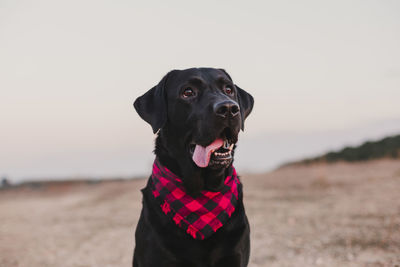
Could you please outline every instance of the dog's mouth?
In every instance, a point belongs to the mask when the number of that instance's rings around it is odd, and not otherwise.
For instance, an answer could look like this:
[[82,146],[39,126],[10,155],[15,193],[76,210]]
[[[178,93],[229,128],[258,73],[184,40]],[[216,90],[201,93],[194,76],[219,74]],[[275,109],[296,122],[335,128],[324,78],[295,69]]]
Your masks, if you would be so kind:
[[189,149],[192,156],[192,159],[197,166],[203,168],[210,167],[214,168],[218,168],[227,167],[231,163],[232,159],[232,154],[237,138],[232,138],[232,134],[230,129],[226,127],[219,137],[206,146],[203,146],[194,142],[190,144]]

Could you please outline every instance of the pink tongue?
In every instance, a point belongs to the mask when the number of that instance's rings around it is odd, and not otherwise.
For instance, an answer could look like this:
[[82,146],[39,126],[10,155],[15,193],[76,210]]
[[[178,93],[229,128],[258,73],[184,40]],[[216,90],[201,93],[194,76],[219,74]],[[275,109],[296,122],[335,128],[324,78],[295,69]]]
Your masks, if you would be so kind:
[[212,152],[217,149],[221,147],[223,144],[223,140],[221,139],[216,139],[216,140],[206,147],[203,147],[199,145],[196,145],[192,158],[196,165],[203,168],[208,166]]

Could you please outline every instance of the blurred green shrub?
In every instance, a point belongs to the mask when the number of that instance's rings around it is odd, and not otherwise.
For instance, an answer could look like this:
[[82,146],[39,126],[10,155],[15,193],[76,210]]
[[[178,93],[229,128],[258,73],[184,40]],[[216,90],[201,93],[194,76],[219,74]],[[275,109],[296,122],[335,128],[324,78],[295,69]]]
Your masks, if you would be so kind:
[[295,162],[294,164],[303,163],[312,163],[324,161],[328,162],[345,161],[351,162],[360,161],[364,161],[373,159],[386,158],[400,158],[400,134],[395,136],[390,136],[378,141],[368,141],[359,146],[350,147],[346,147],[339,151],[330,152],[318,157],[303,160],[299,162]]

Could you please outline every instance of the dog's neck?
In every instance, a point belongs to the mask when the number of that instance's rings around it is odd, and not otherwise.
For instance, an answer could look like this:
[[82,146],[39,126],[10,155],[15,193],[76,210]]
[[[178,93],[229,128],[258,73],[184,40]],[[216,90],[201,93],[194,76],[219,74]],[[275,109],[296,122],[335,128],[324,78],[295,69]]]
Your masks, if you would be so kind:
[[[154,152],[162,164],[178,176],[182,178],[185,187],[189,193],[195,195],[204,189],[212,191],[219,191],[222,189],[225,177],[230,166],[226,169],[214,170],[207,168],[200,168],[196,166],[190,157],[185,152],[184,142],[176,142],[176,135],[163,128],[160,130],[156,139]],[[175,147],[168,146],[168,144],[175,144]],[[173,137],[175,142],[170,142]]]

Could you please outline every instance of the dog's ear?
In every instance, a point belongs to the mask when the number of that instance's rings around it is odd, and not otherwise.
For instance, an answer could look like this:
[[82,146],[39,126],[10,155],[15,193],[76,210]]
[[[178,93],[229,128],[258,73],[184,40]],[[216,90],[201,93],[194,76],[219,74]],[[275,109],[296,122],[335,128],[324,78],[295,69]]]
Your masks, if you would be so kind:
[[[240,108],[242,122],[241,120],[241,129],[244,130],[244,121],[251,112],[253,108],[254,104],[254,98],[248,93],[235,84],[235,86],[237,90],[237,96]],[[233,81],[229,74],[223,69],[219,69],[224,72],[231,81]]]
[[167,103],[165,90],[166,83],[172,71],[165,75],[159,83],[148,91],[143,95],[137,98],[134,103],[134,107],[141,118],[150,124],[153,130],[153,133],[155,133],[161,128],[162,128],[167,121]]
[[242,120],[241,129],[244,130],[244,121],[248,116],[251,112],[253,108],[254,104],[254,98],[248,93],[235,84],[235,86],[237,90],[238,95],[237,95],[239,103],[241,115]]

